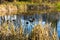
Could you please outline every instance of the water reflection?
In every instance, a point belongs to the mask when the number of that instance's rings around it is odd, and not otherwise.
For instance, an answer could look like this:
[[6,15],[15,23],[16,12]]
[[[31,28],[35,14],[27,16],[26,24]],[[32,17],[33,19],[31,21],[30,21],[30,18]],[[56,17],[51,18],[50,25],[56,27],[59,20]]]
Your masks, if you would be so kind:
[[[42,20],[41,24],[44,26],[46,22],[46,15],[42,15],[36,14],[32,15],[28,16],[28,15],[26,16],[22,15],[18,15],[11,16],[9,15],[4,17],[6,18],[3,17],[6,22],[7,20],[13,23],[15,28],[20,28],[18,27],[22,26],[24,30],[24,34],[30,34],[35,25],[39,24],[39,21]],[[2,19],[0,17],[0,22],[2,25]]]
[[[24,34],[30,34],[35,25],[39,24],[39,22],[42,18],[41,17],[43,16],[39,15],[35,14],[35,15],[26,16],[22,16],[21,19],[21,23],[24,30]],[[43,21],[47,19],[44,19],[41,24],[44,26],[46,22],[47,21]]]
[[25,16],[27,17],[23,16],[22,16],[21,20],[22,26],[24,30],[24,34],[28,34],[32,32],[31,31],[34,27],[35,24],[38,24],[38,16],[35,17],[35,15],[30,15],[32,16]]

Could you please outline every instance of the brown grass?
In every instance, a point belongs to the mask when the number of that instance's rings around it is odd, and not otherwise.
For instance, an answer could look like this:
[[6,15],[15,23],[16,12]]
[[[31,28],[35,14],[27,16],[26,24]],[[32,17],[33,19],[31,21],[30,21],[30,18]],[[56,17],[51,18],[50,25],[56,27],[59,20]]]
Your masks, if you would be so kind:
[[[9,25],[8,24],[4,24],[4,26],[0,27],[0,40],[57,40],[58,39],[56,30],[55,29],[54,27],[53,32],[51,32],[51,27],[50,27],[47,25],[44,26],[46,27],[43,27],[40,25],[35,26],[30,35],[27,34],[26,37],[23,33],[23,31],[24,31],[21,25],[21,28],[20,26],[18,33],[16,30],[15,32],[14,25],[11,24],[10,29],[8,29]],[[18,28],[17,29],[18,31]]]

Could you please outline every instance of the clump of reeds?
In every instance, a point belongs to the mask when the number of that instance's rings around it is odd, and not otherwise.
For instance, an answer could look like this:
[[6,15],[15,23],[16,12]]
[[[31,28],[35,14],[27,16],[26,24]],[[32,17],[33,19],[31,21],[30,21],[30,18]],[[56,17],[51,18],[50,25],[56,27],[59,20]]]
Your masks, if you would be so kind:
[[36,25],[32,31],[30,38],[33,40],[57,40],[58,38],[57,33],[55,27],[53,30],[52,28],[53,32],[52,33],[51,28],[47,25],[44,27],[40,26],[42,25],[37,25],[37,27]]
[[[21,27],[16,29],[15,31],[15,29],[14,25],[11,23],[12,24],[3,23],[5,24],[1,27],[0,28],[0,40],[58,40],[58,38],[57,33],[55,27],[54,29],[50,29],[53,28],[48,24],[47,23],[44,27],[41,25],[36,25],[32,30],[30,34],[24,35],[24,31],[22,25]],[[19,31],[16,31],[17,30],[19,29]],[[10,25],[10,26],[9,27],[9,25]],[[51,30],[52,30],[52,31],[51,32]]]

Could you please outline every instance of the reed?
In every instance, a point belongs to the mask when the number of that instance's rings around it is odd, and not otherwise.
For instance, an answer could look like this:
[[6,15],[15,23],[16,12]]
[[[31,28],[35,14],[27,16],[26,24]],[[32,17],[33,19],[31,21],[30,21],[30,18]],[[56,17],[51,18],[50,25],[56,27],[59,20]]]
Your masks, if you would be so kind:
[[[35,25],[35,27],[32,30],[30,34],[24,35],[24,31],[21,25],[20,28],[18,28],[15,30],[14,25],[11,23],[10,26],[8,24],[5,23],[5,24],[4,23],[2,27],[0,27],[0,38],[1,40],[57,40],[58,39],[57,33],[55,28],[54,29],[52,29],[52,31],[51,30],[52,27],[49,26],[49,24],[46,24],[43,28],[42,25]],[[19,29],[18,33],[16,30],[18,30]],[[10,27],[10,28],[9,27]],[[53,32],[52,32],[53,31]]]

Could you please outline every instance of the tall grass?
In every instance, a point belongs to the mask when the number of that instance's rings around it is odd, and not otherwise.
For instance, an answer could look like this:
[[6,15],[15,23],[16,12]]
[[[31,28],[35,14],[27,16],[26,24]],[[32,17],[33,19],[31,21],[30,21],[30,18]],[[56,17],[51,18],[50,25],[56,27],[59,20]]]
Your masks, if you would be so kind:
[[[58,38],[57,33],[55,28],[51,29],[52,27],[47,24],[43,27],[41,26],[43,25],[36,25],[32,30],[30,34],[24,35],[23,31],[24,33],[24,31],[22,27],[22,26],[19,28],[18,28],[15,30],[14,25],[10,24],[10,26],[6,23],[4,23],[3,26],[0,27],[0,40],[58,40]],[[18,30],[20,31],[15,31],[17,30],[20,29]]]

